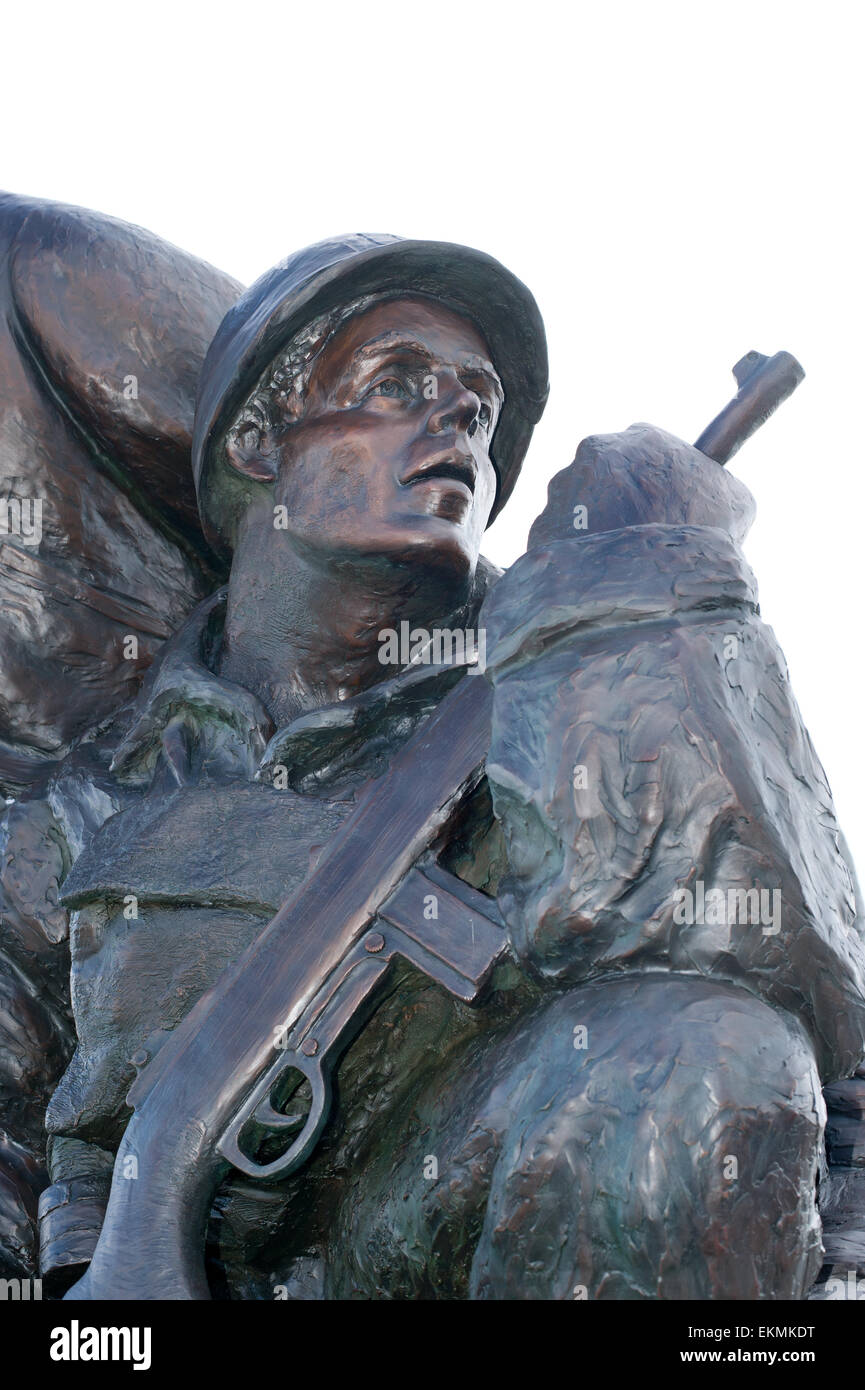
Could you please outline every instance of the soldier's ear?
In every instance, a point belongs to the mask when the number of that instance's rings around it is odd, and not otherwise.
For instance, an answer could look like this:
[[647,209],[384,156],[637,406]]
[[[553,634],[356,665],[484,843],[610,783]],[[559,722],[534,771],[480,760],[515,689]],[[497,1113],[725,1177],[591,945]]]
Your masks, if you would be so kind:
[[278,454],[276,448],[276,441],[272,432],[253,418],[243,418],[229,430],[225,440],[225,451],[228,462],[236,471],[253,480],[270,483],[275,480],[278,468]]

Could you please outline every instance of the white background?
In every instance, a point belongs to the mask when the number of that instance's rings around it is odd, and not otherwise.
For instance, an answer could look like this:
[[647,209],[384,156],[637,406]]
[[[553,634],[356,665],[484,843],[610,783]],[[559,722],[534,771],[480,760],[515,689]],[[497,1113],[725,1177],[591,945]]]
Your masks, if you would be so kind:
[[571,460],[580,437],[646,420],[692,440],[735,391],[730,367],[745,351],[789,349],[806,366],[807,381],[732,464],[758,498],[759,516],[746,549],[760,581],[763,610],[786,652],[795,691],[834,790],[840,818],[864,874],[865,841],[860,724],[863,471],[862,88],[864,20],[857,4],[762,0],[536,3],[517,7],[469,0],[233,5],[178,3],[33,5],[4,10],[1,185],[10,190],[88,206],[142,224],[248,282],[293,249],[342,231],[383,231],[473,244],[499,257],[532,287],[547,321],[552,397],[513,500],[489,535],[488,556],[505,565],[520,553],[550,476]]

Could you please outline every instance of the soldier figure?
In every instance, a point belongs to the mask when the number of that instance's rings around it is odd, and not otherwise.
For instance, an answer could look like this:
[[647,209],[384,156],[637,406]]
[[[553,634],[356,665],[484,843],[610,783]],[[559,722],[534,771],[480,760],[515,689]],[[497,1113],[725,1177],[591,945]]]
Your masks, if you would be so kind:
[[[503,575],[479,554],[484,529],[509,498],[547,392],[541,317],[528,290],[489,256],[459,246],[358,235],[309,247],[264,276],[225,313],[200,372],[190,453],[208,560],[194,559],[195,585],[212,590],[203,565],[228,567],[228,581],[192,608],[191,581],[178,602],[185,615],[155,655],[137,697],[118,710],[116,689],[30,782],[11,778],[4,876],[10,988],[45,978],[44,1073],[19,1076],[20,1113],[47,1104],[49,1179],[40,1201],[42,1271],[60,1291],[81,1275],[94,1251],[111,1185],[135,1177],[114,1167],[131,1085],[201,995],[256,937],[403,744],[461,679],[493,682],[493,726],[485,773],[435,850],[440,866],[499,903],[511,947],[480,1006],[468,1008],[410,966],[403,967],[340,1065],[338,1105],[311,1163],[271,1187],[231,1175],[214,1199],[208,1230],[208,1277],[216,1298],[803,1299],[818,1276],[827,1194],[824,1087],[851,1079],[865,1053],[865,957],[853,875],[824,775],[802,725],[779,648],[759,617],[754,580],[738,548],[754,515],[746,487],[696,449],[648,425],[585,441],[553,484],[524,556]],[[386,632],[483,633],[487,669],[473,673],[466,654],[388,665]],[[150,509],[177,511],[177,488],[132,448],[116,396],[103,405],[101,433],[151,481]],[[6,1144],[6,1169],[24,1197],[45,1185],[30,1119]],[[25,329],[75,388],[62,315],[52,338],[31,302]],[[135,230],[101,222],[103,241],[141,251],[132,273],[146,282],[156,251]],[[172,255],[208,305],[234,298],[234,287]],[[8,1257],[27,1267],[26,1219],[20,1218]],[[63,957],[65,911],[71,912],[71,962]],[[151,435],[154,458],[172,429]]]

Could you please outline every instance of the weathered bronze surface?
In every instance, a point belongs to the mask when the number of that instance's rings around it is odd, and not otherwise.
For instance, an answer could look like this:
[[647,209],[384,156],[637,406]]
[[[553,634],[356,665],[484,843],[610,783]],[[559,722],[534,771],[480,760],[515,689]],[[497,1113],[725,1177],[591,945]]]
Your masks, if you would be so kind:
[[547,394],[542,318],[528,290],[493,259],[464,247],[361,235],[319,244],[291,257],[248,290],[148,233],[90,212],[6,196],[0,202],[3,245],[0,781],[8,798],[2,823],[0,1245],[4,1272],[76,1298],[800,1299],[821,1296],[832,1269],[865,1270],[865,949],[855,879],[831,800],[740,549],[755,510],[746,487],[720,466],[802,375],[787,353],[737,363],[738,398],[693,447],[649,425],[588,439],[552,484],[524,556],[503,575],[480,556],[484,528],[509,497]]

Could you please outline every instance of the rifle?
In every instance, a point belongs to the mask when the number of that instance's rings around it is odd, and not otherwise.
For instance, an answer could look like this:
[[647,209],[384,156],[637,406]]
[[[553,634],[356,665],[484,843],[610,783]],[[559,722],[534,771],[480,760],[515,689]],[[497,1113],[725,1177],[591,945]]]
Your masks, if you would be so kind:
[[[342,1052],[370,1016],[395,959],[402,956],[465,1002],[475,1003],[508,942],[495,902],[444,871],[427,854],[481,776],[489,742],[492,690],[484,678],[460,681],[395,756],[387,772],[367,790],[316,866],[247,950],[200,999],[141,1072],[127,1096],[133,1113],[119,1147],[105,1220],[90,1266],[65,1299],[210,1299],[204,1264],[205,1228],[215,1190],[232,1167],[263,1182],[286,1177],[308,1160],[328,1119],[334,1070]],[[803,378],[802,367],[786,352],[769,359],[750,352],[734,369],[740,393],[703,434],[696,445],[723,464]],[[313,1096],[308,1113],[287,1113],[286,1107],[305,1078]],[[285,1146],[274,1158],[263,1144],[275,1137]],[[436,899],[437,915],[424,912],[431,896]]]

